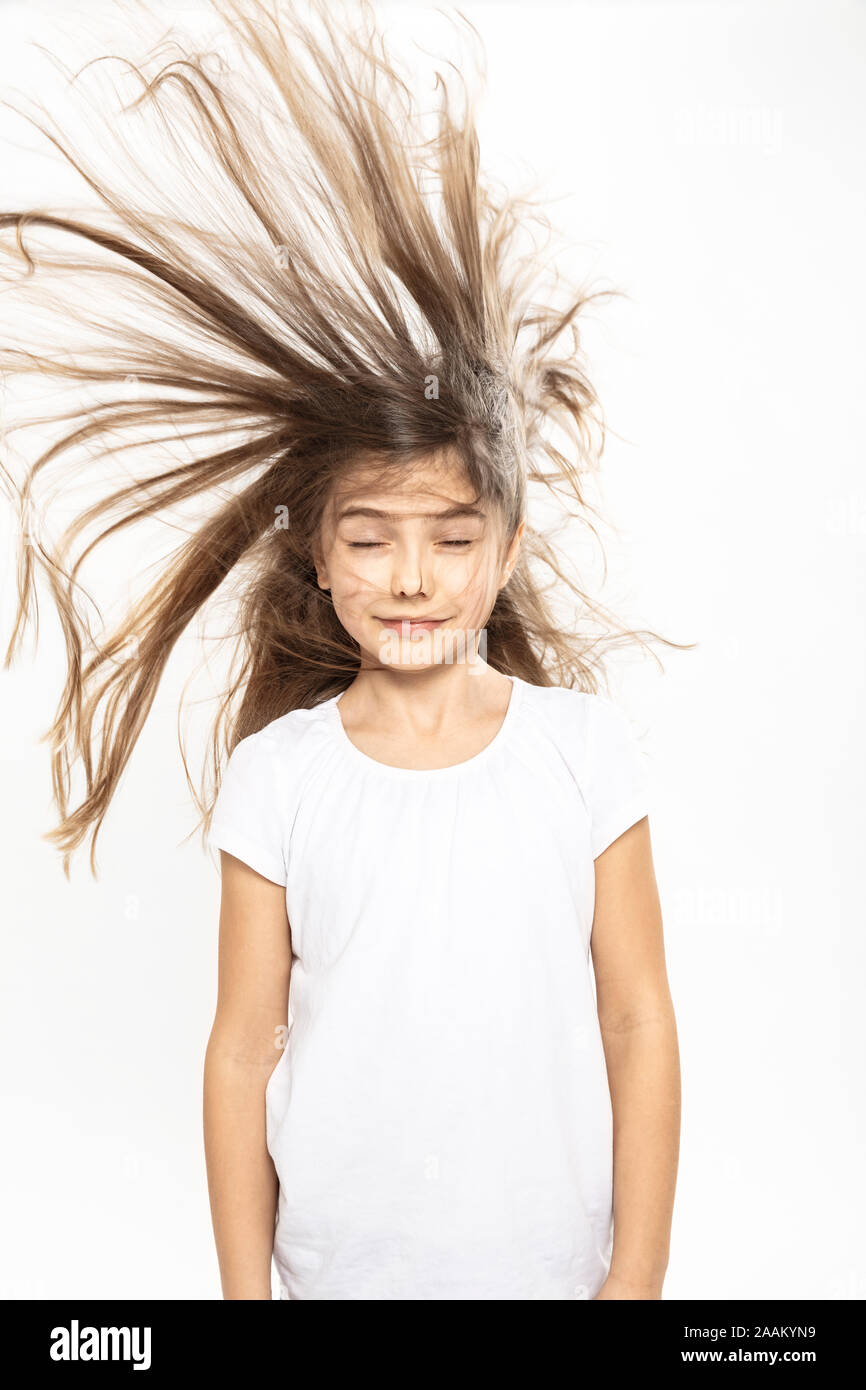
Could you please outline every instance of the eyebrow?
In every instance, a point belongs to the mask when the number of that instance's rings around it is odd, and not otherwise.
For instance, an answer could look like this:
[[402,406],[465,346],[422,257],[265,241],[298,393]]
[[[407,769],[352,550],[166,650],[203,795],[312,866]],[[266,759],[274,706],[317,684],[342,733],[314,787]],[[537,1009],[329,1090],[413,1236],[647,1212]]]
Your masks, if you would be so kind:
[[[445,521],[460,517],[475,517],[483,520],[486,519],[486,513],[472,505],[466,504],[452,507],[438,512],[421,514],[421,518],[426,521]],[[388,521],[398,521],[404,519],[414,514],[400,513],[395,514],[368,507],[356,507],[346,506],[337,516],[338,522],[348,518],[359,516]]]

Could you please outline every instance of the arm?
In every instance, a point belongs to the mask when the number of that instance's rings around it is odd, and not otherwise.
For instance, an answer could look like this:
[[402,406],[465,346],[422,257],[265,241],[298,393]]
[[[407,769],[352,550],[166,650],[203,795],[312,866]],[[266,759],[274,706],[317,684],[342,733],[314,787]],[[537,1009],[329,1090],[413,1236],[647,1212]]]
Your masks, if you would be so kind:
[[287,1022],[291,956],[290,930],[286,915],[285,890],[227,852],[221,850],[222,886],[219,933],[219,975],[217,1008],[207,1047],[204,1074],[204,1140],[211,1211],[224,1299],[271,1299],[271,1263],[278,1188],[277,1176],[266,1145],[265,1087],[280,1057],[279,1042]]
[[679,1145],[680,1107],[680,1074],[676,1026],[666,973],[661,912],[652,858],[648,818],[644,817],[616,840],[595,860],[596,900],[591,945],[596,982],[598,1010],[613,1111],[614,1240],[610,1271],[597,1299],[660,1299],[668,1258]]

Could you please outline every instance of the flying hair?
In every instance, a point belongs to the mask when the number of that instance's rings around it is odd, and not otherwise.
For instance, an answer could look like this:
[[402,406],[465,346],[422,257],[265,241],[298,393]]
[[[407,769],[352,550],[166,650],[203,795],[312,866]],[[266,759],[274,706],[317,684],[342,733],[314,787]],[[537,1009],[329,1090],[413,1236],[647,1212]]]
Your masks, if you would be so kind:
[[[500,190],[480,169],[475,90],[453,63],[436,67],[432,107],[424,109],[364,0],[347,7],[259,0],[211,0],[210,10],[225,25],[223,59],[198,42],[169,35],[142,60],[109,54],[71,75],[69,94],[91,123],[93,138],[77,141],[35,101],[14,106],[63,159],[86,193],[86,211],[23,209],[0,212],[0,275],[10,326],[0,342],[0,371],[8,383],[34,379],[37,405],[25,419],[4,422],[0,470],[18,516],[17,609],[4,663],[11,665],[30,623],[38,634],[37,574],[60,618],[67,674],[48,739],[58,823],[44,838],[60,847],[67,878],[71,854],[90,834],[94,877],[96,838],[177,643],[218,608],[234,620],[218,644],[228,659],[199,788],[180,744],[187,779],[207,831],[222,764],[237,742],[292,709],[308,708],[349,687],[361,657],[316,578],[313,549],[329,499],[361,464],[388,486],[406,481],[420,460],[456,461],[480,502],[498,511],[506,541],[526,521],[519,558],[486,624],[486,659],[493,668],[535,684],[600,689],[607,651],[659,634],[631,631],[593,600],[554,536],[532,513],[542,498],[562,524],[578,523],[597,538],[588,479],[597,471],[606,430],[583,359],[579,328],[589,304],[611,293],[557,283],[550,302],[540,299],[540,277],[549,269],[529,233],[550,226],[536,201]],[[183,535],[145,588],[108,624],[85,587],[83,567],[112,542],[135,554],[131,536],[157,521]],[[458,12],[449,20],[482,61],[478,31]],[[107,78],[121,101],[116,111],[87,90]],[[50,388],[73,398],[53,415],[39,398]],[[107,461],[123,471],[110,491],[94,467]],[[96,493],[75,511],[78,474]],[[79,765],[85,784],[76,798],[72,781]]]

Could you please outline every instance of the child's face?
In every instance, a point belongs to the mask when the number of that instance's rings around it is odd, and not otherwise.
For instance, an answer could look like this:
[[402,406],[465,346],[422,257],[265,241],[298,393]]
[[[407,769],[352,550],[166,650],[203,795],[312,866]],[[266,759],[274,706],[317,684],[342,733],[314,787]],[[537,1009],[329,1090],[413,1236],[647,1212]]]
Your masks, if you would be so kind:
[[509,546],[499,510],[488,504],[472,507],[473,492],[461,469],[448,464],[416,465],[407,483],[384,488],[357,470],[331,498],[322,525],[316,564],[319,586],[330,590],[337,618],[367,656],[383,665],[416,669],[463,660],[473,660],[480,636],[500,590],[514,567],[524,526],[522,522]]

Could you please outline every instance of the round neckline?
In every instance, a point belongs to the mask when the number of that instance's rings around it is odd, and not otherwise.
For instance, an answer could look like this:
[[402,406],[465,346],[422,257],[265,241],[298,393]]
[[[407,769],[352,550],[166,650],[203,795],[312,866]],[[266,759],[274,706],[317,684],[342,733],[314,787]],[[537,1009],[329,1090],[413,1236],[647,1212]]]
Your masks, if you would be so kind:
[[507,708],[499,728],[487,745],[474,755],[457,763],[439,768],[407,768],[384,763],[363,752],[349,737],[338,709],[339,702],[345,692],[330,698],[325,705],[328,722],[341,746],[358,764],[378,771],[384,775],[409,780],[433,779],[443,780],[479,766],[496,752],[506,740],[515,720],[524,682],[517,675],[509,675],[508,679],[512,682],[512,689]]

